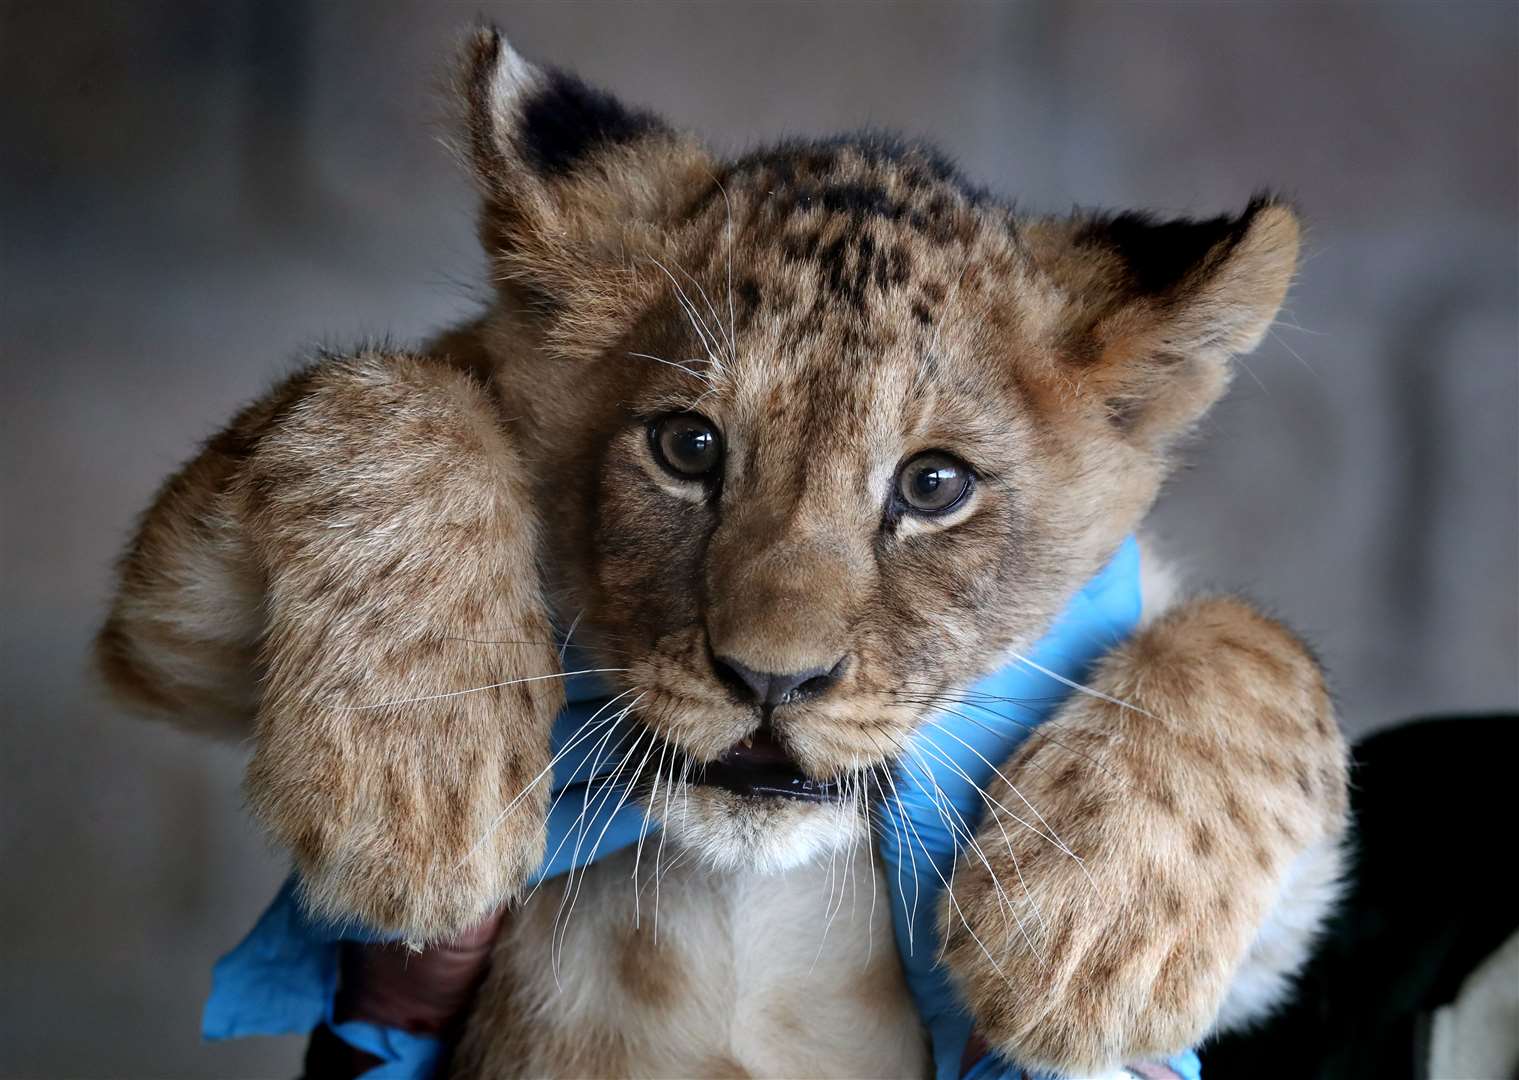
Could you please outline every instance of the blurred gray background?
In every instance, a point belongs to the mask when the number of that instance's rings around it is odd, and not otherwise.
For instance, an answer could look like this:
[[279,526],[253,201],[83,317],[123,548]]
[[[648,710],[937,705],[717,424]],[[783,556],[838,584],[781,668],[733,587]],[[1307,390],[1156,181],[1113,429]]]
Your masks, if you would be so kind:
[[480,278],[468,188],[440,146],[435,78],[455,34],[483,10],[530,56],[567,66],[736,150],[760,138],[878,124],[934,137],[977,178],[1042,211],[1094,204],[1209,213],[1240,207],[1261,184],[1294,194],[1309,219],[1308,258],[1284,319],[1211,419],[1158,512],[1158,528],[1200,581],[1253,591],[1321,647],[1352,729],[1359,733],[1420,712],[1519,705],[1519,424],[1518,7],[1511,3],[1340,4],[572,3],[48,2],[0,6],[0,558],[0,711],[0,1073],[7,1075],[293,1075],[300,1047],[290,1039],[211,1048],[197,1044],[197,1015],[212,959],[248,929],[283,870],[239,810],[240,752],[121,718],[84,684],[81,658],[105,599],[110,561],[158,482],[204,438],[311,346],[386,333],[412,340],[473,310]]

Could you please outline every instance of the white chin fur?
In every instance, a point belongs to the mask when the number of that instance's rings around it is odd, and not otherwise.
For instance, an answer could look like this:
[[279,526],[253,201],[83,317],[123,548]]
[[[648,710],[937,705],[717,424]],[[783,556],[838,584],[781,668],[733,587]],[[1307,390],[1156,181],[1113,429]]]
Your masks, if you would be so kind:
[[671,791],[667,805],[663,794],[657,794],[650,807],[652,816],[660,819],[671,843],[691,851],[713,869],[767,874],[785,871],[831,854],[848,845],[869,840],[867,826],[854,801],[817,803],[777,798],[750,798],[705,785],[681,784]]

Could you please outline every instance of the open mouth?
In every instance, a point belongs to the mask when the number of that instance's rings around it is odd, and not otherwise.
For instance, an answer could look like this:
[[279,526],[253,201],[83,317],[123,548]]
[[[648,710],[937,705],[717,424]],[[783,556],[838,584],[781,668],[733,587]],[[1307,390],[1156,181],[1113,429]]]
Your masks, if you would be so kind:
[[840,786],[835,780],[815,780],[805,775],[767,726],[763,726],[751,736],[736,744],[715,761],[696,767],[692,781],[721,788],[737,795],[760,798],[776,797],[815,802],[837,801],[842,797]]

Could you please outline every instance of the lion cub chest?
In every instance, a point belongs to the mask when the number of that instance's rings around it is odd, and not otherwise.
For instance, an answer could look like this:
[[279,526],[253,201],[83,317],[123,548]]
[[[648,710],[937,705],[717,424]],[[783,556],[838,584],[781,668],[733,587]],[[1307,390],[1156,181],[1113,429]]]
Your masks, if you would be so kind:
[[634,852],[619,853],[589,868],[583,882],[550,881],[513,917],[503,936],[455,1066],[460,1074],[492,1076],[925,1076],[929,1067],[925,1040],[896,955],[885,883],[868,850],[773,875],[714,872],[666,852],[658,879],[647,847],[634,879]]

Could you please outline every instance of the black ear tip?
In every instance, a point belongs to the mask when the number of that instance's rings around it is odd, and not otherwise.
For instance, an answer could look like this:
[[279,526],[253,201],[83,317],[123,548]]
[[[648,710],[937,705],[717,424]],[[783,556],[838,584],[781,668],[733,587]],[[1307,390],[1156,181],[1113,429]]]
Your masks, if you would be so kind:
[[613,96],[590,86],[567,72],[551,68],[525,103],[520,126],[519,140],[529,159],[542,174],[566,175],[594,150],[632,142],[648,135],[667,130],[661,121],[651,113],[626,107]]

